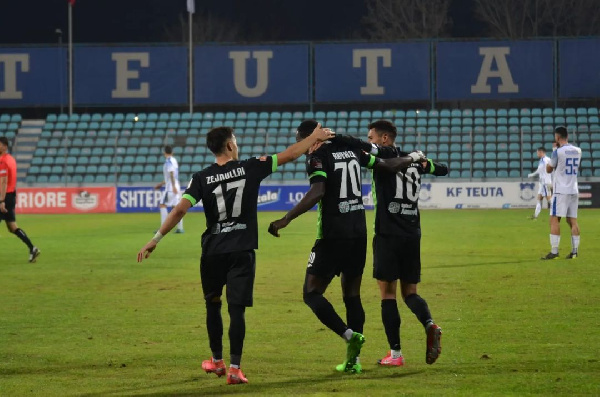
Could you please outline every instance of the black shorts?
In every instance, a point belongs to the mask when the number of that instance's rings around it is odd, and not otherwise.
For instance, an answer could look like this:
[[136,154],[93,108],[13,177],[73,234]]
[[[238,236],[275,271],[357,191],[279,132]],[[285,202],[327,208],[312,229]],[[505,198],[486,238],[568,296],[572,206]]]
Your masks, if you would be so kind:
[[356,239],[320,239],[315,242],[310,255],[307,267],[307,273],[330,279],[342,273],[348,276],[357,276],[362,275],[364,270],[366,257],[366,238],[360,238]]
[[399,279],[404,282],[412,284],[416,284],[420,282],[421,269],[420,250],[420,235],[406,236],[392,236],[376,235],[373,239],[373,277],[378,280],[385,281],[394,281]]
[[9,211],[5,213],[0,211],[0,223],[3,219],[7,223],[16,221],[15,206],[16,208],[16,192],[6,193],[5,198],[5,208]]
[[200,272],[204,297],[207,301],[221,296],[223,287],[227,286],[226,292],[227,302],[233,304],[249,307],[253,305],[253,288],[255,276],[255,254],[254,250],[244,251],[213,255],[201,255]]

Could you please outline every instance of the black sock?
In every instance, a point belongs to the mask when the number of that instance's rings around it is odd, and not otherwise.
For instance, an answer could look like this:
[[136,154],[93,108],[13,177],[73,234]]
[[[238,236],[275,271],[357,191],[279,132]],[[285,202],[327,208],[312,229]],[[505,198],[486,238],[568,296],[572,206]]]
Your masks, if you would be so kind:
[[433,322],[428,306],[425,300],[416,294],[411,294],[405,298],[405,302],[412,312],[417,316],[418,320],[422,323],[425,328],[429,323]]
[[362,304],[360,296],[355,296],[351,297],[346,297],[343,299],[346,307],[346,312],[347,326],[354,331],[362,334],[365,321],[365,313]]
[[335,311],[333,307],[327,299],[323,295],[316,292],[312,292],[308,293],[304,293],[304,301],[311,309],[322,323],[341,337],[348,328],[343,321]]
[[22,229],[19,228],[15,230],[14,234],[25,243],[28,247],[30,251],[32,250],[34,246],[26,234]]
[[245,335],[245,306],[239,305],[234,305],[230,304],[228,307],[230,318],[229,337],[230,341],[230,356],[231,364],[234,365],[240,366]]
[[392,350],[400,350],[401,347],[400,342],[400,330],[401,320],[397,305],[396,299],[383,299],[381,302],[381,312],[382,320],[389,345]]
[[221,301],[215,302],[206,301],[206,305],[207,313],[206,322],[209,339],[210,348],[214,359],[218,360],[222,359],[222,352],[223,348],[222,345],[223,325],[221,313],[221,308],[222,304]]

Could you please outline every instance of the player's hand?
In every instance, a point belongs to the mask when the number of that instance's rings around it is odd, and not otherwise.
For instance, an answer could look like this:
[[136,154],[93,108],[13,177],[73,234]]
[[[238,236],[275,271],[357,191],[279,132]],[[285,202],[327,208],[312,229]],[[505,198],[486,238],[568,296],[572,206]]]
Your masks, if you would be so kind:
[[416,152],[409,153],[409,155],[407,156],[411,157],[412,161],[415,162],[425,162],[428,160],[424,153],[421,151],[414,151]]
[[272,235],[276,237],[280,237],[279,232],[282,229],[289,225],[289,221],[284,217],[280,219],[270,223],[268,230],[268,232]]
[[150,255],[155,249],[157,245],[156,240],[155,242],[152,238],[138,253],[137,260],[138,263],[141,263],[145,257],[147,259]]
[[0,212],[5,213],[6,213],[9,211],[6,209],[5,202],[1,202],[3,203],[0,203]]
[[321,123],[318,123],[317,127],[313,130],[312,135],[316,136],[316,137],[318,141],[325,141],[335,136],[335,132],[328,128],[322,128]]
[[178,189],[174,187],[173,188],[173,192],[174,194],[178,194]]
[[318,141],[315,143],[309,148],[308,153],[310,154],[317,150],[317,149],[323,145],[323,143],[322,141]]

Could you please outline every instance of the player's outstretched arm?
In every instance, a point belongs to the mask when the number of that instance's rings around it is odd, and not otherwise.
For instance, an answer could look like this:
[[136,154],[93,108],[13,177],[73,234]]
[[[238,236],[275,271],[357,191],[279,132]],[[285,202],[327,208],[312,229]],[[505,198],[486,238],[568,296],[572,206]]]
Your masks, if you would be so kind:
[[169,214],[157,233],[138,253],[137,260],[138,262],[142,262],[144,258],[148,258],[157,246],[158,242],[178,224],[192,206],[192,204],[189,200],[184,198],[177,204]]
[[332,139],[333,141],[347,146],[351,148],[360,150],[373,155],[377,157],[386,158],[397,157],[396,148],[393,146],[382,146],[367,142],[349,135],[336,134],[336,136]]
[[172,189],[174,194],[178,194],[179,193],[176,187],[174,172],[172,171],[169,172],[170,176],[171,183]]
[[312,184],[309,190],[298,204],[291,209],[286,215],[280,219],[270,223],[268,230],[269,233],[276,237],[280,237],[279,230],[285,228],[294,219],[303,214],[312,208],[321,200],[324,195],[326,190],[325,186],[325,182],[317,182]]
[[416,152],[412,152],[405,156],[401,157],[397,157],[385,159],[379,159],[373,166],[374,169],[389,172],[396,173],[406,169],[414,163],[427,161],[427,157],[421,152],[420,151]]
[[292,145],[282,152],[277,154],[278,166],[295,160],[299,157],[304,154],[316,143],[320,141],[325,141],[335,136],[334,132],[327,128],[322,128],[320,122],[309,137]]
[[424,173],[429,174],[431,174],[435,176],[444,176],[448,175],[448,169],[447,165],[440,163],[435,162],[431,159],[427,159],[426,163],[424,163],[423,167]]
[[532,173],[528,174],[528,178],[531,178],[537,175],[539,175],[546,170],[546,164],[542,163],[540,163],[537,169]]

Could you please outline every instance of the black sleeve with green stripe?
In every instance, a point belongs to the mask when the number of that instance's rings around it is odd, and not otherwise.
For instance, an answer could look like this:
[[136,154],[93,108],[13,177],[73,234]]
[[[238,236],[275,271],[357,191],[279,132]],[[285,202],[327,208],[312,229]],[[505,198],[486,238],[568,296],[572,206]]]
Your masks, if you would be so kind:
[[307,159],[307,173],[309,177],[310,183],[323,182],[327,180],[326,158],[323,156],[321,151],[316,151],[309,155]]
[[248,171],[254,173],[259,180],[264,179],[277,170],[278,164],[277,156],[275,153],[274,155],[257,158],[252,158],[247,161],[247,165]]
[[444,164],[435,162],[431,159],[428,159],[426,167],[424,169],[424,173],[429,174],[431,174],[437,176],[446,176],[448,173],[448,167]]
[[362,167],[365,167],[371,169],[375,166],[376,163],[380,161],[380,160],[375,157],[374,155],[366,153],[361,151],[359,155],[359,162]]
[[187,188],[182,197],[188,200],[193,206],[197,204],[202,198],[202,192],[201,177],[199,173],[195,173],[192,178]]

